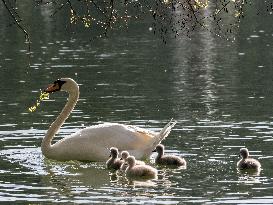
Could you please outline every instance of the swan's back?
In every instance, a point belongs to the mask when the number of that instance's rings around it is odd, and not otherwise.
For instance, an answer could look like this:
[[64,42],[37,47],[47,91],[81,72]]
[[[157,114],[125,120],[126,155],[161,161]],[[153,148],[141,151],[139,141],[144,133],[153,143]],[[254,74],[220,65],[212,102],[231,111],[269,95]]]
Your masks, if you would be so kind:
[[68,137],[66,137],[54,144],[53,147],[55,147],[54,156],[59,155],[61,159],[58,160],[68,160],[72,158],[72,157],[76,160],[85,160],[98,161],[102,161],[106,160],[109,155],[108,147],[116,147],[120,150],[127,150],[138,158],[147,157],[150,153],[145,152],[153,142],[153,139],[156,135],[156,133],[147,131],[143,129],[132,126],[128,126],[120,124],[114,123],[106,123],[85,128],[75,133]]
[[[93,137],[92,139],[96,138],[99,139],[103,138],[108,140],[110,144],[119,143],[122,141],[126,141],[129,143],[138,143],[133,146],[136,147],[141,147],[143,146],[142,142],[146,143],[152,139],[156,134],[157,133],[151,132],[147,132],[149,131],[134,126],[126,125],[115,123],[104,123],[106,124],[102,124],[89,127],[85,128],[86,129],[81,130],[81,134],[84,136],[88,138],[92,136]],[[121,140],[119,142],[115,141],[117,140]]]

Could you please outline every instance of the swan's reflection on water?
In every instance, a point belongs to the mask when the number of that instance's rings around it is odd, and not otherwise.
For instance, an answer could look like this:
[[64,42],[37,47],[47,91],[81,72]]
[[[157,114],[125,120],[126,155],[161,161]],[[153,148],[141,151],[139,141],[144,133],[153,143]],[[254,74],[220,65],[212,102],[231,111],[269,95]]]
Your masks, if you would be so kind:
[[45,160],[46,164],[49,164],[46,167],[48,174],[44,176],[45,180],[45,183],[52,183],[57,187],[61,187],[65,184],[65,187],[69,187],[73,190],[74,187],[88,187],[97,188],[110,185],[110,182],[108,170],[104,169],[104,164],[100,163],[86,163],[74,161],[66,162],[59,164],[59,162],[52,162],[52,160]]
[[[36,176],[35,188],[40,190],[41,194],[36,196],[47,201],[55,201],[64,202],[73,201],[78,203],[89,202],[94,200],[99,201],[125,201],[129,202],[133,200],[140,200],[144,198],[148,200],[152,200],[156,197],[160,197],[162,193],[157,191],[159,189],[167,189],[176,185],[177,181],[171,180],[175,172],[179,172],[182,170],[176,170],[157,167],[159,172],[157,180],[132,180],[126,177],[124,172],[117,171],[113,172],[108,170],[103,162],[92,162],[92,163],[73,161],[61,162],[47,159],[43,157],[39,148],[25,148],[21,149],[14,149],[2,150],[0,154],[7,163],[10,163],[24,171],[25,176]],[[14,186],[20,186],[28,181],[16,179],[15,180]],[[171,197],[173,193],[165,193],[165,198]],[[23,188],[20,191],[28,193],[30,191]],[[18,176],[13,177],[22,177],[22,173],[18,172]],[[26,194],[25,198],[32,197]]]
[[41,181],[44,185],[49,186],[56,185],[56,188],[60,187],[62,189],[69,189],[69,187],[77,186],[98,187],[110,185],[108,170],[105,169],[105,163],[86,163],[82,162],[74,161],[61,162],[44,158],[41,153],[40,148],[24,148],[22,149],[14,149],[2,150],[0,154],[4,160],[17,166],[24,170],[24,174],[38,175],[41,177]]

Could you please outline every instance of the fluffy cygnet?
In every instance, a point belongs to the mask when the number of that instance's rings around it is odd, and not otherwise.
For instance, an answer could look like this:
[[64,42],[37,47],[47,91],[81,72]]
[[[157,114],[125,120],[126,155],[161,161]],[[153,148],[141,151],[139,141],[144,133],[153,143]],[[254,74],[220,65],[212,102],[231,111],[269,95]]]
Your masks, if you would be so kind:
[[155,163],[160,165],[164,165],[181,166],[186,166],[186,162],[185,159],[177,156],[168,155],[164,155],[164,146],[162,144],[158,144],[156,148],[156,151],[158,154],[155,160]]
[[[127,164],[126,160],[130,155],[128,151],[122,151],[121,154],[121,159],[123,162],[123,163],[120,168],[120,170],[125,171],[128,166],[128,162]],[[136,161],[136,165],[144,165],[145,163],[145,162],[137,160],[134,161]]]
[[240,169],[255,169],[257,170],[261,168],[261,165],[259,161],[255,159],[249,157],[249,152],[247,148],[241,148],[240,151],[240,155],[242,158],[242,159],[238,161],[237,166]]
[[126,168],[125,173],[127,177],[136,178],[141,178],[150,179],[157,178],[157,170],[154,168],[148,165],[136,165],[136,161],[134,156],[129,156],[126,160],[127,164],[128,162],[128,167]]
[[120,169],[121,166],[123,162],[122,160],[118,159],[118,149],[114,147],[111,147],[110,150],[110,157],[107,161],[106,163],[106,167],[109,169],[113,169],[116,170]]

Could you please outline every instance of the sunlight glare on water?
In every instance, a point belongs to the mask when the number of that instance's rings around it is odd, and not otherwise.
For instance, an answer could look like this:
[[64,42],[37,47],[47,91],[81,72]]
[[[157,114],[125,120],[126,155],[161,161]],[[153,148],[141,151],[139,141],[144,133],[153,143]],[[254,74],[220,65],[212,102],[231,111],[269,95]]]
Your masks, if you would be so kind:
[[[0,45],[1,52],[0,73],[1,92],[0,109],[0,201],[4,203],[52,203],[90,203],[173,204],[272,204],[273,174],[272,135],[273,131],[272,88],[272,28],[271,23],[255,31],[249,31],[251,22],[241,25],[234,42],[225,41],[203,31],[196,32],[191,38],[172,39],[166,45],[149,31],[150,22],[139,25],[148,32],[140,32],[136,29],[132,32],[114,34],[108,38],[90,42],[64,33],[59,30],[52,32],[51,24],[47,19],[43,19],[46,23],[45,27],[33,35],[33,55],[30,66],[25,65],[27,51],[18,36],[19,31],[6,32],[6,29],[0,28],[4,40]],[[146,163],[157,168],[159,172],[158,179],[147,181],[132,181],[119,172],[115,173],[105,169],[105,162],[80,162],[74,161],[62,162],[46,159],[41,152],[41,143],[49,126],[62,109],[67,99],[66,93],[58,92],[51,95],[49,100],[45,100],[34,113],[30,113],[26,110],[36,99],[41,90],[60,77],[73,77],[80,85],[80,98],[74,110],[54,139],[55,142],[78,131],[83,128],[105,122],[114,122],[133,125],[159,132],[172,117],[178,121],[171,133],[163,142],[166,148],[166,153],[184,157],[187,161],[187,169],[173,169],[154,165],[155,152]],[[239,159],[239,149],[247,146],[251,155],[262,163],[261,173],[249,173],[241,172],[236,169],[236,164]],[[44,18],[42,14],[36,11],[39,18]]]

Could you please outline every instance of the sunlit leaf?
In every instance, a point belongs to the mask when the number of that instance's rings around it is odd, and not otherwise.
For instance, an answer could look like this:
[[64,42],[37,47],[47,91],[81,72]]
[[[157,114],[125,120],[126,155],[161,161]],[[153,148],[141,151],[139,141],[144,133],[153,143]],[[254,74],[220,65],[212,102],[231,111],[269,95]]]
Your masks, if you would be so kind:
[[32,106],[28,108],[29,113],[30,112],[32,112],[36,111],[37,107],[39,107],[41,103],[41,101],[43,101],[49,99],[49,93],[41,91],[38,101],[37,99],[35,105]]
[[197,8],[207,8],[208,6],[208,0],[195,0],[195,2],[194,7]]

